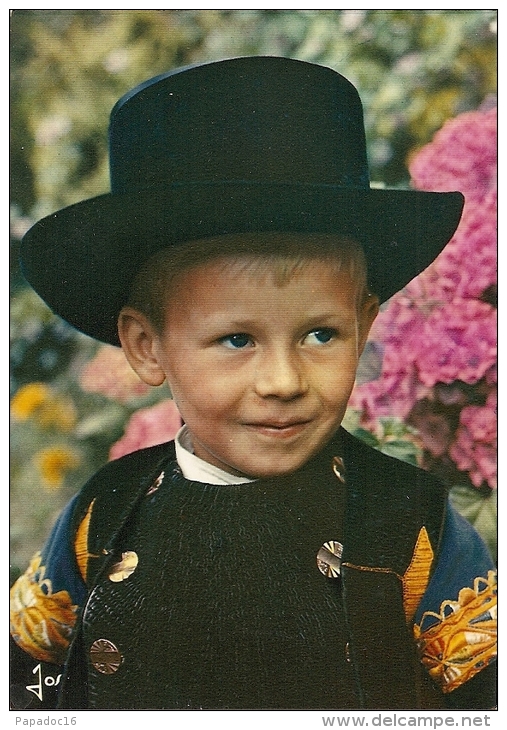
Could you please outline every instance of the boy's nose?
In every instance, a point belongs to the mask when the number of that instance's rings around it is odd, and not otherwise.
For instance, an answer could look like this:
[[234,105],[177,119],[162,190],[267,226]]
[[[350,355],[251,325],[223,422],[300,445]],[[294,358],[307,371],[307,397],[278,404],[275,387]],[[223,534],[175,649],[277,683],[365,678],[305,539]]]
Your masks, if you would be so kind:
[[264,356],[257,369],[255,387],[257,394],[263,398],[274,397],[286,400],[290,400],[304,394],[307,390],[307,382],[304,370],[296,355],[283,352],[277,352]]

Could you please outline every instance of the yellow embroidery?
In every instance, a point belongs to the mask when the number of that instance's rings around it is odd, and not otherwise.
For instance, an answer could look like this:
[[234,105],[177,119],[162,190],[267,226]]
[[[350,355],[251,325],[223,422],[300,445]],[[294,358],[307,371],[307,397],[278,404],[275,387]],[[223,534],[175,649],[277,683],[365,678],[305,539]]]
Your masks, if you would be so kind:
[[[414,626],[414,633],[422,662],[435,682],[441,686],[443,692],[448,693],[465,683],[496,658],[496,638],[497,634],[496,611],[496,572],[490,571],[487,578],[478,577],[474,582],[474,588],[463,588],[460,592],[457,601],[446,600],[441,604],[440,613],[426,612],[422,617],[420,624]],[[435,618],[439,621],[427,629],[423,628],[426,618]]]
[[412,619],[429,582],[431,567],[433,562],[434,554],[426,528],[422,527],[419,533],[412,559],[402,579],[403,587],[403,599],[405,614],[408,623]]
[[79,526],[77,530],[74,545],[75,554],[78,566],[82,578],[86,583],[88,562],[90,557],[95,557],[88,552],[88,535],[91,516],[95,500],[93,500],[89,506],[86,514]]
[[16,582],[10,590],[11,633],[17,644],[38,660],[56,663],[63,663],[69,643],[69,639],[76,620],[77,606],[73,605],[68,591],[59,591],[53,594],[51,581],[45,577],[45,567],[41,565],[41,556],[38,552],[32,560],[26,572]]

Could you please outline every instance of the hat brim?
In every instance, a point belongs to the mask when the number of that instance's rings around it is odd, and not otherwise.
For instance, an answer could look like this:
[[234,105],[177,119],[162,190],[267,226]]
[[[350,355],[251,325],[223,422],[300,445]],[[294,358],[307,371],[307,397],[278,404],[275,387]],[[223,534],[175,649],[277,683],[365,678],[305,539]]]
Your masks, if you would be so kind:
[[156,191],[151,190],[133,194],[106,194],[72,205],[42,219],[28,231],[22,242],[21,265],[25,277],[52,310],[80,331],[100,341],[118,346],[117,317],[127,298],[131,282],[143,261],[164,247],[213,236],[250,232],[283,232],[343,234],[353,237],[363,245],[368,265],[370,287],[384,302],[402,288],[433,261],[451,238],[459,222],[464,201],[460,192],[438,193],[410,190],[346,189],[332,185],[235,182],[184,184]]

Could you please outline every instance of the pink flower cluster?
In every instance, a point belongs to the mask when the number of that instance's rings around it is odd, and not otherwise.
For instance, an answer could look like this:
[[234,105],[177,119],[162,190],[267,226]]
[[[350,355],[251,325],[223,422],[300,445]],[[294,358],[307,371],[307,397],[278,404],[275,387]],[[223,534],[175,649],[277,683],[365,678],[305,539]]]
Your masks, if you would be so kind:
[[[361,410],[364,426],[374,429],[377,417],[393,415],[406,419],[418,428],[425,449],[432,458],[451,459],[459,471],[467,473],[473,485],[480,486],[484,481],[492,487],[496,485],[496,419],[493,401],[496,396],[497,318],[493,301],[497,281],[496,230],[497,208],[496,145],[497,121],[496,109],[463,114],[445,124],[432,141],[416,154],[409,166],[414,186],[423,190],[447,191],[460,190],[465,194],[465,206],[461,222],[453,238],[433,264],[392,299],[379,316],[372,331],[372,338],[381,343],[384,353],[380,379],[356,386],[350,405]],[[451,392],[459,394],[458,401],[445,401]],[[459,424],[456,424],[456,408],[459,408]]]
[[488,191],[482,199],[466,201],[461,222],[453,238],[435,262],[429,273],[435,275],[442,297],[448,300],[455,296],[464,297],[479,297],[497,282],[497,261],[496,248],[497,226],[497,189]]
[[124,436],[110,448],[109,459],[115,459],[143,448],[163,443],[173,439],[182,424],[181,417],[174,401],[167,399],[153,406],[140,409],[133,414],[126,426]]
[[497,399],[496,392],[491,391],[484,406],[475,406],[471,405],[462,409],[460,416],[460,424],[457,430],[456,439],[450,449],[450,454],[460,470],[467,471],[473,484],[477,487],[481,486],[483,482],[487,482],[491,487],[496,487],[497,473],[497,432],[496,428],[497,412]]
[[425,385],[431,387],[439,382],[449,384],[456,380],[471,384],[478,382],[495,363],[497,355],[496,342],[497,311],[491,305],[476,299],[464,299],[458,298],[442,307],[435,307],[424,322],[417,342],[418,346],[415,353],[415,359],[419,380]]
[[127,404],[149,392],[150,387],[143,382],[131,368],[122,350],[113,346],[105,345],[100,347],[94,358],[85,365],[80,375],[80,386],[86,392],[99,394],[123,404]]
[[482,200],[490,190],[496,189],[497,161],[497,107],[484,111],[479,110],[464,113],[446,123],[435,135],[432,141],[419,151],[410,162],[410,173],[415,188],[422,190],[443,192],[457,190],[461,191],[467,200],[476,199]]

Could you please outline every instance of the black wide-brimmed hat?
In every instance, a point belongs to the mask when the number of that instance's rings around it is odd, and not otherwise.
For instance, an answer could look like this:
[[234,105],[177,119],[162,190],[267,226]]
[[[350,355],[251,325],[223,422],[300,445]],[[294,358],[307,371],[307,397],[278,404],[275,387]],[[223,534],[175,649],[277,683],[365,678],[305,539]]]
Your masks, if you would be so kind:
[[116,328],[119,311],[125,303],[131,282],[143,261],[161,248],[211,236],[251,232],[337,233],[354,237],[363,245],[368,263],[370,285],[383,302],[428,266],[454,234],[464,202],[461,194],[370,188],[362,107],[356,88],[344,77],[327,67],[285,58],[256,56],[231,59],[174,70],[145,82],[121,98],[112,110],[109,132],[111,192],[64,208],[42,219],[27,232],[22,242],[21,263],[25,278],[54,311],[79,330],[99,340],[119,345]]

